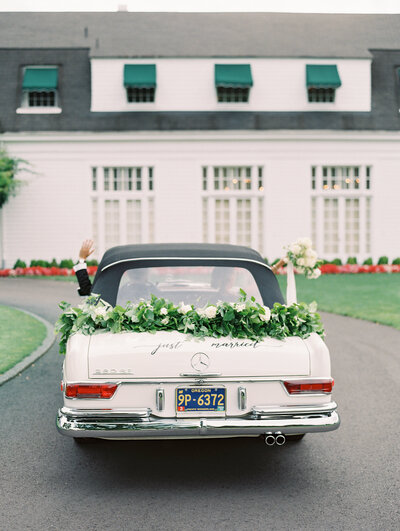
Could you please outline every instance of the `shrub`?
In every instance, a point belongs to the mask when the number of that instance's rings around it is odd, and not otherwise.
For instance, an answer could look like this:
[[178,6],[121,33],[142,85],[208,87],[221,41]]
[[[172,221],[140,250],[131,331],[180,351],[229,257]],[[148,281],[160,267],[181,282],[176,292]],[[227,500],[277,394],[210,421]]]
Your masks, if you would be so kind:
[[388,257],[386,256],[381,256],[378,260],[378,265],[387,265],[389,262]]
[[13,269],[20,268],[26,268],[27,266],[25,262],[19,259],[18,258],[13,267]]
[[98,261],[95,259],[91,259],[93,260],[88,260],[87,262],[87,266],[98,266]]
[[392,261],[393,266],[394,265],[400,265],[400,257],[396,258]]
[[58,267],[58,264],[55,258],[54,257],[50,263],[50,267]]
[[336,258],[332,260],[331,259],[330,263],[336,265],[340,266],[341,264],[342,266],[342,260],[340,258]]
[[60,268],[67,268],[71,269],[74,265],[74,263],[72,259],[64,259],[60,261]]
[[357,258],[355,257],[348,257],[347,262],[345,263],[350,264],[357,264]]
[[30,267],[48,267],[50,263],[44,260],[40,260],[32,259],[30,263]]
[[373,265],[373,261],[371,257],[369,258],[368,258],[363,261],[363,265]]

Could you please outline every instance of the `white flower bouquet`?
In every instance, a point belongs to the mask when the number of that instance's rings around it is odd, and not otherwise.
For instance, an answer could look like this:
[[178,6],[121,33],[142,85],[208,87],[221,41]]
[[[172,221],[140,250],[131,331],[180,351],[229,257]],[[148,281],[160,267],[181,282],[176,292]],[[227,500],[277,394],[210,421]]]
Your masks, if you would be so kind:
[[311,239],[307,237],[302,238],[299,238],[293,243],[285,248],[287,252],[285,259],[286,262],[291,262],[295,268],[297,272],[304,274],[308,279],[317,279],[321,274],[319,267],[323,261],[318,260],[316,251],[312,249],[312,243]]

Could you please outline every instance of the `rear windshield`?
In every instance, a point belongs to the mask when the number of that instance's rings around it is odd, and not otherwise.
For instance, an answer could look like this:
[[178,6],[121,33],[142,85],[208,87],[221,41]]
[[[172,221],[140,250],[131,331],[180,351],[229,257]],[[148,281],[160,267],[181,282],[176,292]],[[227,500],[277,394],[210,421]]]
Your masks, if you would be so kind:
[[250,297],[252,296],[262,305],[262,298],[255,279],[249,270],[241,267],[203,266],[181,266],[153,267],[128,269],[122,275],[119,285],[116,303],[124,306],[128,301],[136,303],[143,299],[148,299],[153,295],[167,299],[177,305],[181,302],[199,307],[209,304],[214,304],[219,301],[228,302],[236,302],[240,294],[240,288]]

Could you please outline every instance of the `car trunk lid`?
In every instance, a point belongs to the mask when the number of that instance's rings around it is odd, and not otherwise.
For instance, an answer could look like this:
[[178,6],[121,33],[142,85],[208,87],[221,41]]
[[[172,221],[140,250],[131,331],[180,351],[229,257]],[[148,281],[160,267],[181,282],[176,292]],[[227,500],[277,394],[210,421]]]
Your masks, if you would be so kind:
[[308,350],[303,340],[297,337],[291,337],[281,341],[270,338],[259,341],[245,339],[221,338],[209,338],[199,339],[176,332],[159,332],[155,334],[127,332],[115,334],[108,332],[94,334],[90,339],[88,358],[89,379],[106,379],[154,378],[161,379],[183,377],[187,375],[206,375],[243,378],[265,376],[301,376],[310,374],[310,362]]

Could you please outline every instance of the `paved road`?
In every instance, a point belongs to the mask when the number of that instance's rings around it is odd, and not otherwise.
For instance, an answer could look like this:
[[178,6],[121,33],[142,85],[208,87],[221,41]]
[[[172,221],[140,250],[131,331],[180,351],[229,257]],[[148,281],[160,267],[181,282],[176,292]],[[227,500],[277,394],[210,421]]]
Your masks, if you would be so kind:
[[[1,464],[0,487],[0,530],[135,530],[140,529],[295,530],[398,530],[400,526],[399,412],[400,332],[390,328],[337,316],[324,315],[336,383],[334,397],[339,404],[343,426],[333,433],[307,435],[301,443],[269,448],[257,439],[206,440],[198,441],[101,441],[79,448],[70,438],[62,437],[55,429],[54,418],[61,401],[59,388],[62,360],[55,346],[32,367],[0,388],[0,444]],[[78,302],[74,284],[47,280],[0,279],[0,303],[18,306],[37,313],[52,322],[58,315],[57,301]]]

